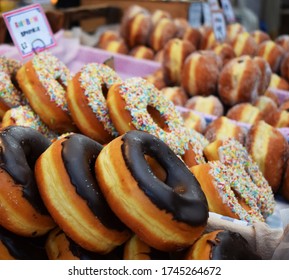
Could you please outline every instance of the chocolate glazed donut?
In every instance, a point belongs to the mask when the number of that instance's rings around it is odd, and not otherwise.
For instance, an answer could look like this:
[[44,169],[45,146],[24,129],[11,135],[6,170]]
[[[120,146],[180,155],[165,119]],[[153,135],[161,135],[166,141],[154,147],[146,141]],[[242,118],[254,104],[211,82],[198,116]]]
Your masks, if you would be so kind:
[[72,134],[56,141],[41,156],[37,161],[36,166],[36,177],[39,187],[40,193],[47,208],[56,222],[68,237],[85,249],[102,254],[106,254],[123,243],[129,238],[131,233],[127,229],[118,219],[107,204],[102,194],[95,177],[94,170],[95,161],[102,148],[101,144],[81,134]]
[[47,211],[43,203],[39,194],[34,175],[34,166],[37,159],[50,145],[50,141],[41,134],[32,128],[17,126],[10,126],[0,132],[0,179],[1,183],[0,194],[0,225],[12,232],[21,235],[30,237],[42,235],[46,233],[56,225]]
[[[208,218],[208,205],[204,194],[194,176],[186,166],[164,142],[149,133],[138,131],[131,131],[113,140],[102,150],[96,162],[96,174],[103,193],[113,210],[127,226],[131,228],[139,237],[151,247],[165,251],[172,251],[189,246],[202,234]],[[161,179],[156,176],[147,159],[148,157],[153,159],[165,172],[165,176]]]

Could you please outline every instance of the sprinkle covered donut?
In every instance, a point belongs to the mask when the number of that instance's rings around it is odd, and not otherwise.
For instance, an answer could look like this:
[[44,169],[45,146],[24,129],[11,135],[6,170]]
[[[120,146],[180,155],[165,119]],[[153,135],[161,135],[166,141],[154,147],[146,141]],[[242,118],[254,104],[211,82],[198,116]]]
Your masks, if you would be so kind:
[[[125,134],[116,138],[103,148],[96,161],[95,170],[100,187],[108,203],[120,219],[140,238],[151,247],[164,251],[173,251],[190,246],[202,233],[206,225],[208,217],[208,208],[206,198],[194,176],[186,166],[162,140],[148,133],[140,131],[130,131]],[[154,159],[165,171],[163,179],[154,174],[154,168],[149,165],[148,158]]]
[[17,126],[11,126],[4,129],[0,132],[0,179],[1,183],[0,194],[0,225],[12,232],[19,235],[30,237],[40,236],[45,234],[56,225],[44,205],[38,191],[37,185],[35,180],[34,167],[37,158],[50,146],[50,141],[41,134],[32,128]]
[[59,139],[52,144],[40,157],[37,161],[35,168],[36,178],[41,196],[48,210],[60,228],[76,243],[85,249],[102,254],[108,253],[126,241],[130,237],[130,233],[114,214],[111,209],[107,204],[100,189],[97,181],[94,175],[94,163],[103,146],[82,134],[72,134]]
[[53,130],[60,133],[71,131],[75,131],[75,127],[72,122],[68,110],[67,102],[65,97],[67,84],[70,77],[70,73],[68,69],[58,58],[47,52],[41,52],[33,57],[33,59],[24,64],[18,71],[16,77],[21,89],[28,100],[30,105],[48,127]]
[[20,91],[15,85],[15,77],[16,73],[21,66],[21,63],[16,60],[7,58],[4,56],[0,56],[0,118],[2,118],[6,111],[13,107],[23,104],[25,99],[23,95]]
[[72,118],[81,132],[91,138],[101,143],[106,143],[115,138],[118,134],[109,116],[107,104],[105,99],[107,92],[112,85],[116,83],[121,83],[121,79],[116,72],[104,64],[92,63],[84,66],[82,68],[69,82],[67,92],[67,97],[68,107],[71,113]]
[[107,100],[107,104],[111,118],[118,132],[121,134],[131,130],[141,130],[152,134],[159,138],[167,144],[168,144],[173,151],[178,154],[184,154],[184,148],[188,141],[186,133],[184,133],[184,122],[180,114],[172,102],[157,90],[152,84],[141,78],[130,78],[121,83],[113,85],[109,90]]

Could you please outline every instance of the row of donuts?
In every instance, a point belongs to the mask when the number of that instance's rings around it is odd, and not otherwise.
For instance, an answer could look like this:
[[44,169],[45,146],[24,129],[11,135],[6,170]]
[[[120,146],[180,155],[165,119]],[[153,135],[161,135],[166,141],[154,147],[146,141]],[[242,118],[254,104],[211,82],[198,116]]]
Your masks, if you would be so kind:
[[[142,259],[155,258],[155,252],[158,258],[214,259],[260,259],[248,243],[240,234],[221,230],[204,235],[208,217],[208,207],[207,200],[197,180],[187,167],[165,143],[153,135],[139,131],[131,131],[116,138],[104,146],[86,136],[76,133],[65,136],[52,143],[44,136],[32,128],[11,125],[0,132],[1,144],[1,179],[0,202],[1,206],[0,217],[0,256],[5,259],[22,258],[38,259],[47,257],[51,259],[118,259],[122,253],[125,259]],[[196,255],[200,247],[207,246],[208,255]],[[206,236],[215,241],[202,245]],[[227,250],[233,243],[237,250]],[[158,173],[158,168],[165,172]]]
[[[140,78],[132,78],[122,82],[117,73],[107,66],[94,63],[86,65],[72,78],[66,77],[67,69],[63,64],[49,53],[40,53],[22,67],[17,73],[19,84],[32,107],[38,112],[39,118],[28,106],[11,109],[3,118],[2,127],[13,124],[24,125],[38,128],[47,135],[56,137],[49,129],[43,130],[44,124],[38,125],[42,121],[51,129],[56,129],[55,122],[61,126],[65,120],[67,128],[72,126],[72,121],[67,122],[70,117],[67,113],[68,107],[75,125],[83,134],[101,143],[107,143],[118,135],[133,129],[146,131],[158,137],[168,144],[185,162],[189,167],[196,164],[204,163],[203,149],[208,143],[208,139],[212,140],[212,134],[218,134],[210,126],[205,134],[206,138],[195,131],[194,127],[188,128],[173,103],[159,93],[153,85]],[[267,179],[276,193],[280,185],[287,156],[287,146],[283,143],[279,148],[279,152],[274,154],[276,159],[273,164],[274,168],[278,168],[274,182],[267,177],[267,172],[262,169]],[[238,136],[229,133],[228,136],[233,136],[243,143],[244,134],[238,132]],[[57,80],[58,76],[62,78],[62,82],[67,84],[67,92]],[[276,138],[281,138],[280,143],[286,142],[278,133]],[[61,110],[60,103],[66,108],[66,112]],[[34,126],[30,126],[33,119]],[[50,63],[50,69],[46,65]],[[62,132],[72,131],[68,129]],[[223,130],[227,132],[235,130]],[[42,99],[41,108],[39,103]],[[257,160],[261,167],[261,162]],[[65,119],[60,118],[64,115]],[[104,98],[107,93],[107,99]]]

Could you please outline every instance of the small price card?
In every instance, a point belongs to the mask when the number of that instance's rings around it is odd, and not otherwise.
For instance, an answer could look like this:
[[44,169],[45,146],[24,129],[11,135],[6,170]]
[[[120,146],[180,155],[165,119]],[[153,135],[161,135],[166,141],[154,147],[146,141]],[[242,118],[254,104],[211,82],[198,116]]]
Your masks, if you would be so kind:
[[211,11],[215,11],[220,9],[218,0],[208,0],[208,1]]
[[231,4],[230,0],[221,0],[222,6],[223,11],[225,16],[228,23],[234,23],[236,21],[234,11]]
[[212,17],[212,23],[215,36],[216,40],[223,42],[225,40],[226,36],[226,25],[223,13],[221,12],[223,11],[213,11],[211,15]]
[[55,46],[56,42],[44,12],[42,8],[39,4],[34,4],[18,9],[8,12],[2,14],[12,39],[15,45],[18,49],[22,57],[24,58],[33,54],[49,48]]

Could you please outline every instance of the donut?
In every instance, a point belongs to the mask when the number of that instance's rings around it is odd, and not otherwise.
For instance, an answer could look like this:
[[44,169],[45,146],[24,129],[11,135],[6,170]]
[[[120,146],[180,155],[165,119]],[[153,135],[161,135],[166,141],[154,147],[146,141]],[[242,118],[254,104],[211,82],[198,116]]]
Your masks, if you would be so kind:
[[225,116],[222,116],[217,118],[207,125],[206,129],[205,130],[204,135],[209,142],[213,142],[217,140],[223,140],[229,138],[234,138],[240,142],[240,143],[244,143],[245,140],[246,130],[235,122]]
[[230,108],[227,112],[226,116],[230,119],[240,122],[244,123],[251,124],[251,125],[261,120],[263,116],[261,110],[260,112],[259,108],[254,106],[250,103],[246,102],[247,103],[243,103],[237,104]]
[[261,30],[254,30],[250,32],[251,37],[252,36],[256,43],[258,45],[265,41],[271,40],[270,35],[267,33]]
[[226,30],[227,39],[231,42],[235,39],[237,35],[241,33],[246,32],[246,28],[241,24],[237,22],[236,23],[232,23],[227,25]]
[[109,89],[107,97],[107,104],[110,116],[112,121],[120,135],[131,130],[138,130],[145,131],[156,136],[169,145],[172,150],[178,154],[183,154],[187,139],[186,135],[182,135],[184,124],[182,118],[172,102],[162,94],[151,84],[144,79],[136,77],[130,78],[119,84],[115,84]]
[[111,40],[102,45],[102,49],[107,51],[110,52],[114,53],[123,54],[125,55],[129,53],[128,47],[124,41],[124,40],[119,39],[117,40]]
[[278,110],[278,107],[274,100],[271,100],[273,99],[268,97],[264,95],[263,96],[259,96],[252,104],[254,106],[258,108],[262,115],[262,120],[269,124],[274,124],[275,120],[274,117],[275,117]]
[[70,73],[67,67],[62,62],[49,52],[41,52],[33,57],[33,58],[24,64],[17,72],[16,77],[20,87],[32,108],[39,116],[42,120],[50,129],[60,133],[75,131],[76,129],[69,114],[65,95],[68,81],[70,78]]
[[261,77],[261,72],[256,62],[249,56],[241,56],[233,59],[224,66],[220,73],[218,83],[218,90],[219,96],[224,105],[231,106],[235,105],[242,102],[250,102],[256,99],[258,95],[258,89]]
[[177,38],[183,39],[184,35],[189,28],[191,27],[187,19],[182,17],[177,17],[173,19],[173,21],[177,29],[177,32],[175,36]]
[[190,54],[186,59],[183,66],[181,82],[181,86],[184,88],[188,95],[192,96],[199,95],[206,96],[215,94],[217,90],[218,81],[220,72],[220,68],[222,64],[221,59],[212,51],[197,51]]
[[276,37],[278,38],[275,39],[275,43],[276,43],[282,47],[286,52],[289,51],[289,35],[287,34],[283,34]]
[[272,122],[271,120],[270,125],[276,128],[278,128],[289,127],[289,112],[288,112],[285,110],[279,110],[275,112],[274,111],[272,118]]
[[244,55],[254,56],[257,50],[258,46],[253,37],[247,32],[243,32],[239,34],[238,34],[232,42],[232,46],[237,57]]
[[200,50],[209,50],[213,48],[217,43],[217,40],[216,40],[213,28],[210,26],[206,26],[205,28],[199,29],[201,33],[201,35]]
[[203,234],[189,250],[186,254],[185,259],[188,260],[262,260],[261,256],[257,254],[244,237],[240,233],[234,232],[227,230],[222,229],[213,231]]
[[201,49],[200,48],[201,43],[202,39],[202,34],[199,29],[195,28],[190,26],[190,27],[187,28],[184,33],[182,39],[185,40],[189,41],[195,48],[197,50]]
[[109,253],[105,255],[101,255],[97,253],[84,249],[67,236],[59,227],[57,227],[51,231],[48,236],[45,243],[45,250],[47,254],[49,260],[108,260],[121,259],[113,252]]
[[281,77],[285,79],[288,83],[289,79],[289,65],[288,67],[289,61],[289,50],[284,56],[281,62],[280,67],[280,73]]
[[125,243],[124,248],[123,259],[126,260],[165,260],[169,259],[169,254],[166,252],[161,251],[151,247],[141,240],[137,235],[134,235]]
[[256,53],[257,56],[260,56],[264,58],[269,64],[271,68],[272,72],[277,73],[279,72],[281,62],[285,53],[285,50],[279,45],[273,41],[269,40],[262,43],[258,46]]
[[235,52],[233,48],[230,44],[226,43],[220,43],[215,45],[212,49],[218,56],[220,56],[223,62],[223,66],[228,63],[231,59],[235,58],[236,56]]
[[38,191],[37,185],[35,180],[34,167],[37,158],[50,146],[50,141],[34,129],[27,127],[15,126],[11,126],[0,130],[1,156],[1,168],[0,179],[1,183],[0,194],[0,225],[10,231],[21,236],[33,237],[43,235],[55,226],[55,224],[44,205]]
[[[116,214],[137,236],[150,246],[162,251],[173,251],[190,246],[203,233],[208,217],[208,211],[206,199],[196,179],[186,166],[165,143],[158,138],[146,132],[138,131],[130,131],[113,140],[103,148],[96,161],[95,172],[104,195],[109,205],[114,208]],[[166,177],[163,181],[157,177],[146,160],[145,155],[155,159],[165,171]]]
[[135,58],[144,59],[153,60],[154,58],[154,51],[150,48],[143,45],[141,46],[137,46],[130,50],[129,55],[134,57]]
[[281,184],[282,177],[285,169],[285,164],[288,156],[289,148],[287,141],[280,131],[268,124],[263,121],[259,121],[252,126],[249,130],[246,137],[246,147],[253,160],[258,164],[259,168],[272,189],[273,193],[277,193],[279,188]]
[[175,86],[173,87],[165,87],[161,89],[161,93],[162,93],[177,106],[185,106],[186,103],[188,99],[188,97],[184,90],[180,87],[179,86]]
[[257,221],[265,221],[258,207],[256,199],[254,196],[254,192],[256,188],[248,175],[246,175],[244,169],[240,167],[227,166],[219,161],[209,161],[208,163],[197,165],[190,168],[191,172],[195,175],[203,190],[208,201],[209,211],[236,219],[243,220],[251,224]]
[[272,72],[271,68],[269,64],[264,58],[256,56],[256,57],[253,58],[253,61],[258,65],[261,72],[261,76],[258,89],[259,96],[262,95],[264,95],[265,92],[268,88],[271,80]]
[[[115,247],[120,245],[126,241],[131,234],[112,212],[111,208],[107,205],[94,174],[94,164],[96,159],[102,148],[102,145],[86,136],[79,134],[71,134],[56,141],[40,156],[36,163],[35,168],[36,179],[41,196],[48,210],[60,228],[76,243],[85,249],[102,254],[110,253]],[[50,174],[54,174],[53,178]]]
[[120,33],[114,30],[104,30],[99,37],[97,44],[97,47],[103,49],[108,42],[112,41],[116,41],[120,39],[121,39]]
[[118,135],[116,130],[109,116],[108,109],[105,98],[108,91],[111,86],[116,83],[120,83],[121,79],[116,72],[106,65],[97,63],[90,63],[83,66],[68,83],[67,92],[67,99],[68,107],[71,113],[71,116],[79,130],[85,135],[103,144],[108,142]]
[[4,56],[0,56],[0,118],[1,120],[6,111],[13,107],[18,106],[25,103],[25,99],[22,93],[18,88],[16,84],[15,76],[18,69],[22,66],[20,62],[14,59],[11,59]]
[[180,113],[184,121],[184,123],[185,127],[189,129],[193,129],[200,133],[203,133],[206,127],[206,121],[204,117],[196,112],[191,110],[183,110],[185,111],[181,111]]
[[57,134],[50,130],[47,126],[31,108],[29,105],[20,105],[20,106],[12,108],[5,112],[5,113],[2,120],[2,128],[4,128],[10,126],[19,126],[30,127],[38,131],[46,137],[52,140],[56,138]]
[[153,25],[156,25],[160,19],[166,18],[168,19],[172,19],[172,17],[170,13],[164,10],[160,9],[157,9],[152,12],[151,17]]
[[190,42],[176,38],[174,38],[165,43],[164,50],[162,67],[164,75],[164,79],[167,86],[180,86],[181,83],[182,73],[184,62],[188,55],[195,51],[195,48]]
[[47,256],[44,247],[44,243],[43,238],[29,238],[17,235],[11,232],[0,226],[0,260],[47,260]]
[[197,111],[203,113],[219,117],[223,115],[224,113],[224,107],[219,98],[213,95],[208,95],[210,96],[196,96],[189,98],[185,105],[186,108]]
[[177,32],[177,28],[172,20],[168,18],[161,18],[153,27],[150,33],[148,41],[148,45],[156,52],[157,52],[162,49],[165,45],[170,39],[174,38]]
[[163,88],[167,87],[167,86],[164,79],[164,74],[162,68],[159,68],[152,73],[144,77],[144,79],[148,81],[148,82],[152,84],[159,90],[163,89]]
[[218,140],[208,145],[204,149],[204,153],[206,157],[209,161],[219,160],[227,166],[235,166],[239,170],[244,170],[249,176],[253,182],[252,188],[251,191],[255,197],[258,207],[262,214],[265,219],[269,216],[273,214],[275,206],[275,202],[273,193],[272,189],[265,178],[260,170],[258,165],[252,158],[248,152],[244,145],[243,145],[234,138],[228,138],[224,140]]

